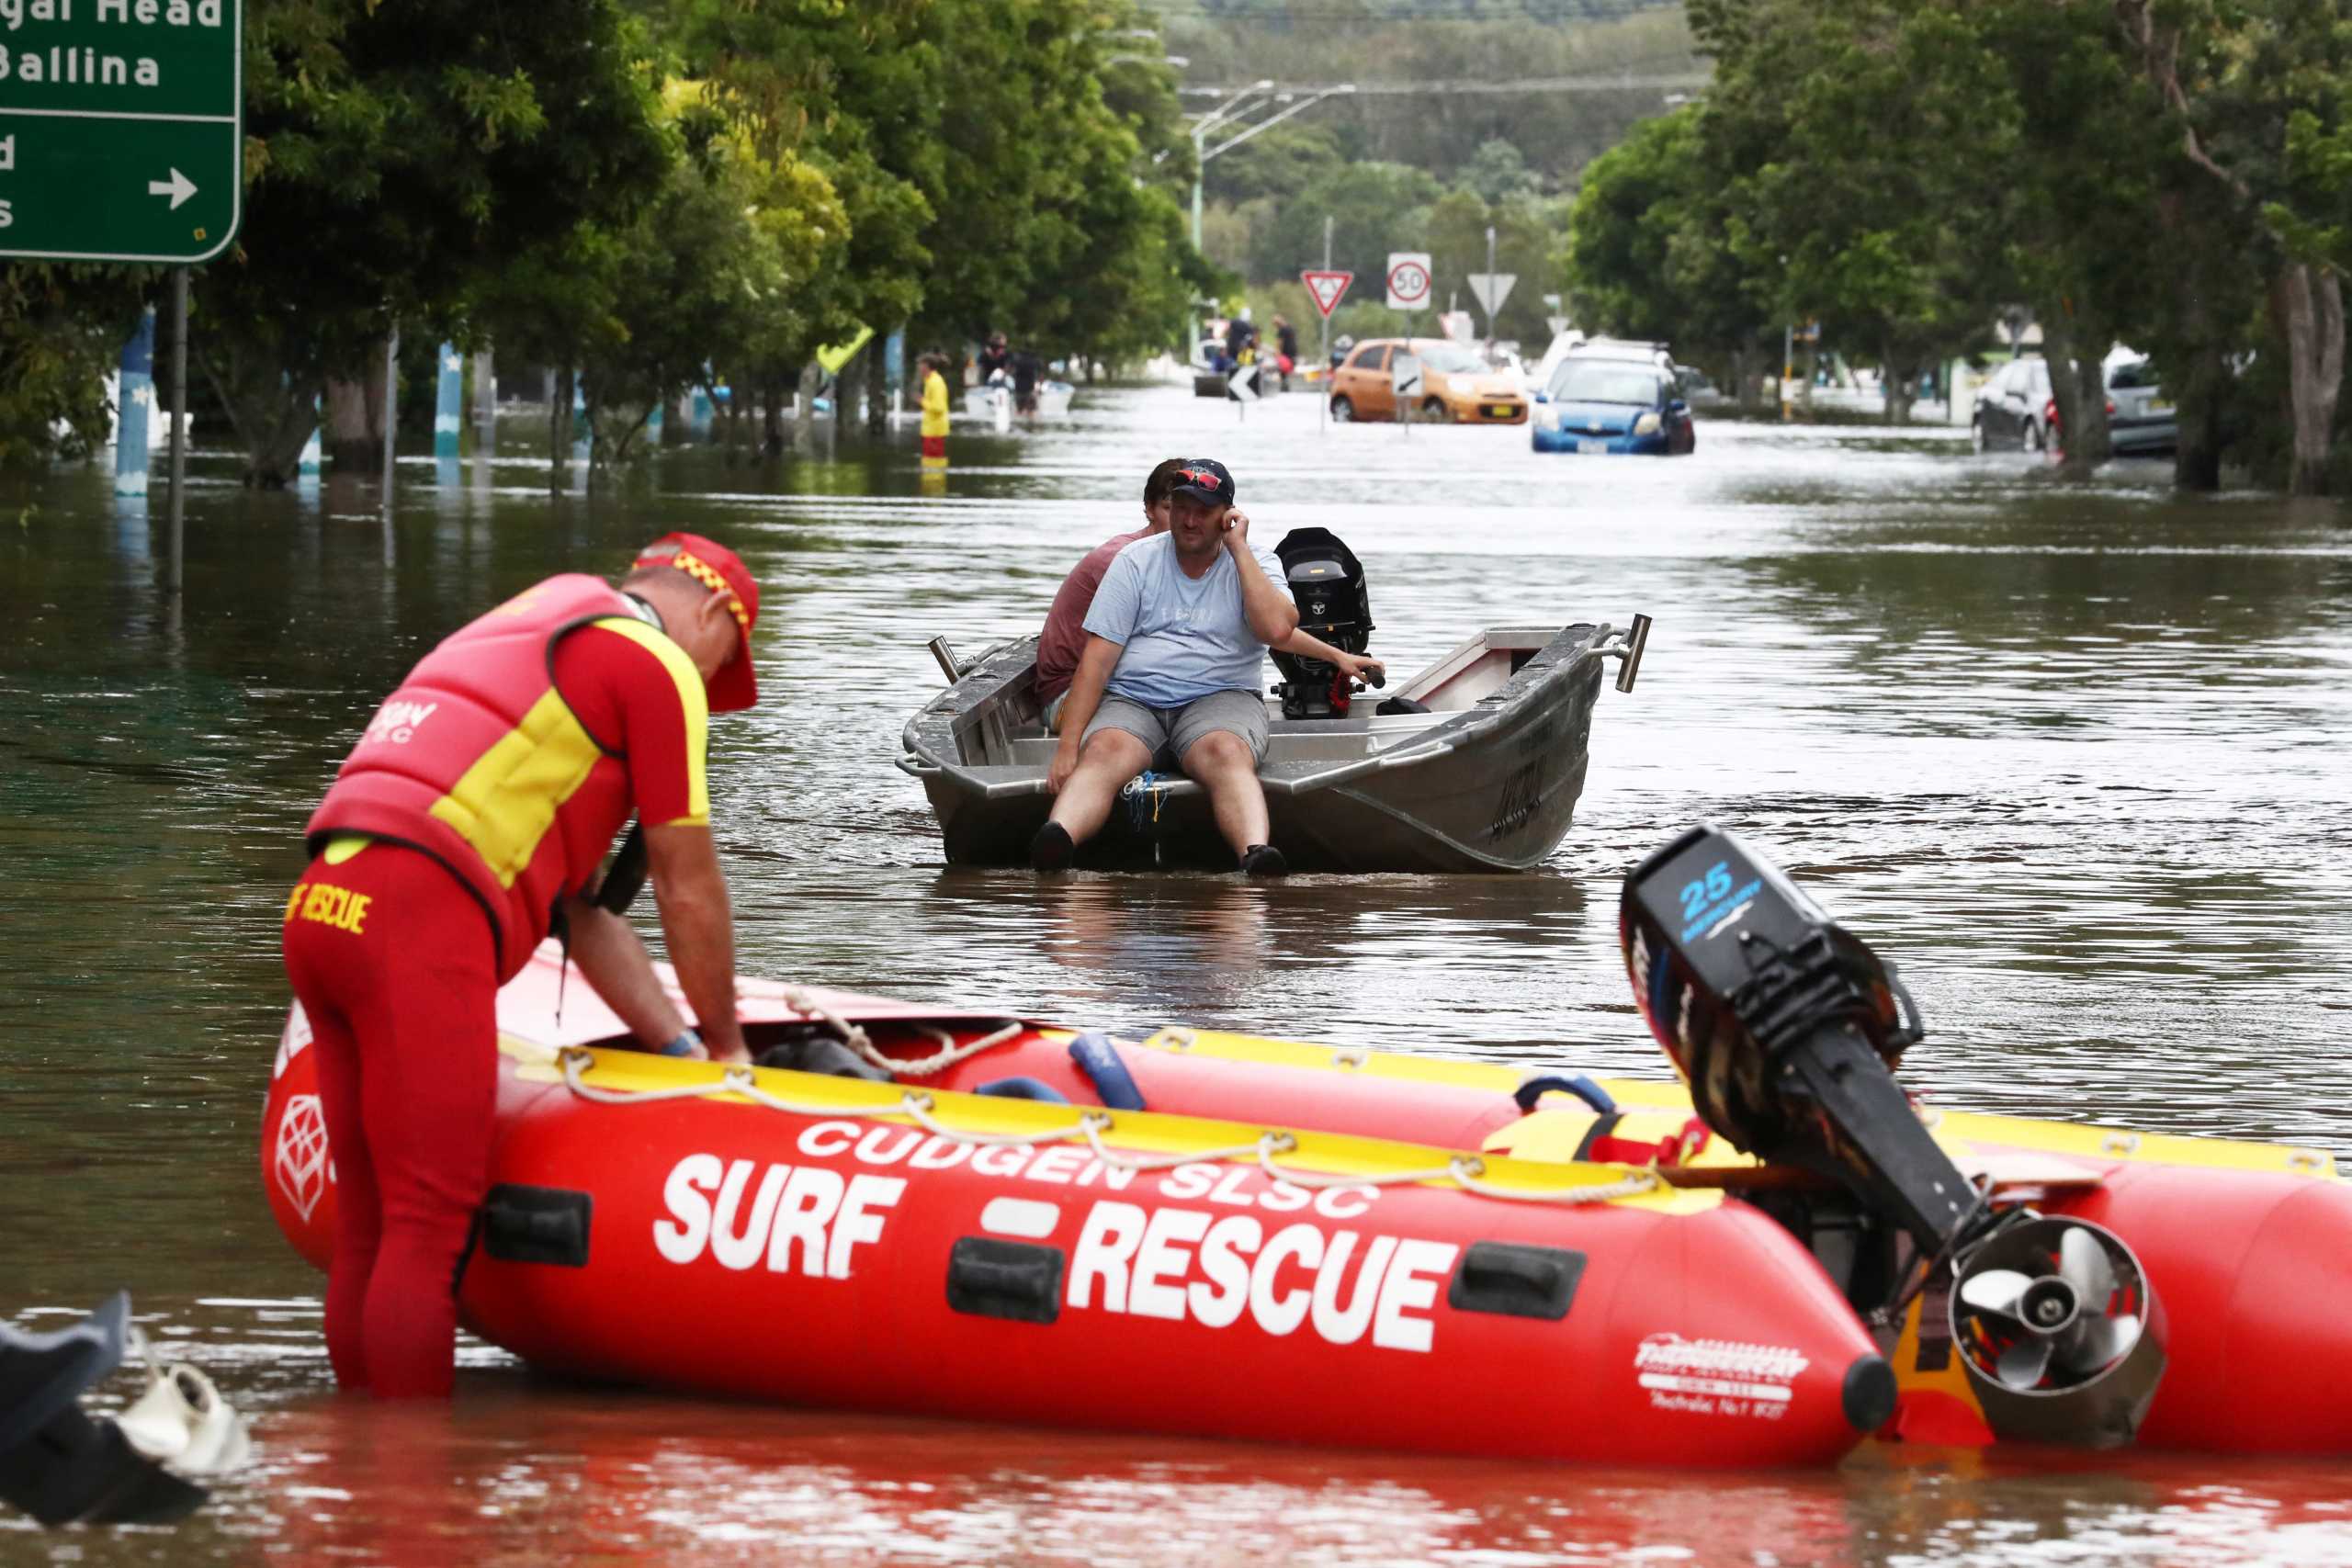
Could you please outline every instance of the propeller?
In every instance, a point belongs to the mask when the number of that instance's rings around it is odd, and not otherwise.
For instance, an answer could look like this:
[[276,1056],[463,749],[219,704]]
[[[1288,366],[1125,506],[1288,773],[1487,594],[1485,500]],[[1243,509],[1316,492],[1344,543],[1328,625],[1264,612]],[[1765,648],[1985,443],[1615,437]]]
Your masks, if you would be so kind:
[[1954,1325],[1962,1349],[1975,1370],[2015,1393],[2065,1390],[2097,1379],[2133,1349],[2144,1328],[2144,1300],[2137,1266],[2102,1229],[2078,1222],[2040,1218],[1988,1243],[1957,1283]]

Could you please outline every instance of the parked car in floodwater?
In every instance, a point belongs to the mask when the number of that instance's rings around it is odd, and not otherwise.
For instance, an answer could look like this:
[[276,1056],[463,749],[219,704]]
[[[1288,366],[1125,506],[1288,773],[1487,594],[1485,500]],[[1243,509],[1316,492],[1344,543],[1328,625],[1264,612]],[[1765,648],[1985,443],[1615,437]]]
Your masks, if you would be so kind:
[[2011,360],[1977,389],[1972,419],[1972,444],[1978,452],[2010,446],[2039,453],[2050,447],[2050,434],[2055,423],[2054,399],[2045,360],[2038,357]]
[[1423,387],[1414,399],[1414,418],[1420,422],[1515,424],[1526,422],[1529,403],[1515,378],[1492,368],[1476,350],[1450,339],[1369,339],[1360,344],[1333,374],[1329,406],[1332,418],[1337,422],[1394,420],[1397,412],[1393,385],[1393,359],[1398,353],[1411,353],[1420,363]]
[[1533,451],[1546,453],[1678,455],[1690,453],[1695,448],[1695,425],[1670,364],[1572,353],[1557,366],[1545,389],[1537,395],[1532,435]]
[[2153,365],[2145,358],[2121,351],[2109,359],[2106,368],[2111,450],[2118,456],[2167,455],[2177,448],[2177,420],[2175,407],[2157,381]]
[[[1977,390],[1972,422],[1972,439],[1976,451],[2017,446],[2032,452],[2063,450],[2064,428],[2045,360],[2038,357],[2011,361]],[[2120,349],[2105,362],[2106,411],[2112,451],[2116,456],[2153,455],[2173,451],[2177,442],[2177,415],[2155,380],[2153,367],[2144,357]]]

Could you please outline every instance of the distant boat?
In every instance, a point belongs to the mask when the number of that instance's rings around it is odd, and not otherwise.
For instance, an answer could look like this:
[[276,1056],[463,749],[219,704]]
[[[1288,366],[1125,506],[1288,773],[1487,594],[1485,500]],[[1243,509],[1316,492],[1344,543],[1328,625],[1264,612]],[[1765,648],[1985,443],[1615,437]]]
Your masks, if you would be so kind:
[[[1036,416],[1057,419],[1069,413],[1076,389],[1072,383],[1049,379],[1038,383]],[[1009,388],[998,385],[966,388],[964,394],[964,405],[967,414],[977,419],[993,419],[996,400],[1001,398],[1006,400],[1009,408],[1012,393]]]

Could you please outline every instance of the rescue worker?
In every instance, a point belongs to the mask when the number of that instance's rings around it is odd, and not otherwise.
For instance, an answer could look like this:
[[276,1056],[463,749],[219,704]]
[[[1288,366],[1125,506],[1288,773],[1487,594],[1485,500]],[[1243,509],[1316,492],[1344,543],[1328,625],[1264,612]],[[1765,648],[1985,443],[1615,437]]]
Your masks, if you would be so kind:
[[926,355],[922,358],[920,440],[922,463],[929,467],[944,466],[947,462],[946,439],[950,432],[950,395],[944,374],[947,362],[939,355]]
[[[734,553],[699,536],[673,532],[643,549],[617,590],[584,573],[550,577],[456,631],[422,660],[377,711],[305,829],[312,863],[286,902],[284,961],[311,1029],[337,1193],[337,1226],[325,1306],[326,1342],[339,1384],[386,1397],[447,1397],[452,1387],[457,1293],[475,1215],[487,1191],[497,1063],[496,994],[553,930],[567,936],[568,958],[647,1048],[735,1063],[748,1059],[735,1004],[731,909],[710,830],[705,769],[707,713],[748,709],[757,699],[748,640],[759,609],[756,585]],[[642,942],[620,914],[588,897],[602,858],[634,810],[639,821],[669,953],[697,1024],[690,1029],[659,983]]]

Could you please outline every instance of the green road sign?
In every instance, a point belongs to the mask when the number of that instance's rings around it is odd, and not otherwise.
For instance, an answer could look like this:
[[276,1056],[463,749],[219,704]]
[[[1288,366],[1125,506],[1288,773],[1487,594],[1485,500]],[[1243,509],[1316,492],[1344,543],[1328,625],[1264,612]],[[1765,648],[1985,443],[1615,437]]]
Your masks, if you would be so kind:
[[242,0],[0,0],[0,256],[185,264],[203,262],[223,251],[234,235],[242,209]]

